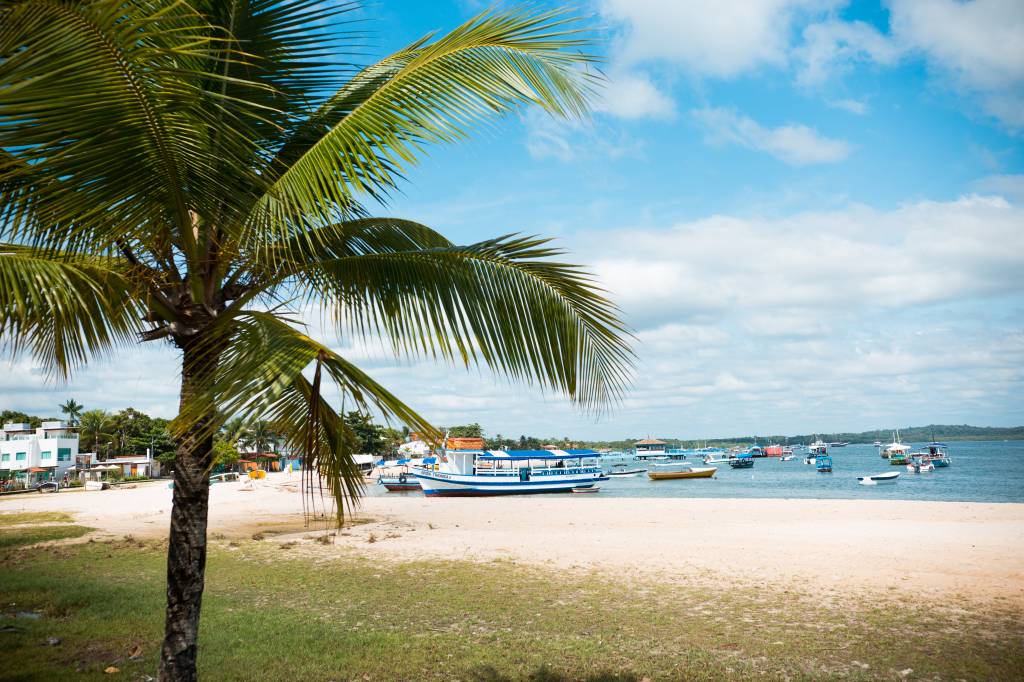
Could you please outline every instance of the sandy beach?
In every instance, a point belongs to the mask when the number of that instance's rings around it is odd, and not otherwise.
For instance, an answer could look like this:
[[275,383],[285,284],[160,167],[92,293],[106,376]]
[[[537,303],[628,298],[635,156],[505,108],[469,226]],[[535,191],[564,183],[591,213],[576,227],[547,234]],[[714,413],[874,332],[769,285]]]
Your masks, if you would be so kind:
[[[749,582],[837,596],[895,592],[927,598],[954,598],[972,601],[1000,600],[1004,606],[1024,607],[1024,505],[951,502],[777,499],[634,499],[569,496],[428,499],[418,495],[394,495],[364,498],[359,515],[369,521],[345,529],[331,546],[308,542],[308,550],[328,554],[356,550],[367,556],[398,561],[429,559],[505,560],[562,569],[666,580]],[[14,496],[0,500],[0,511],[67,511],[102,535],[165,536],[172,498],[165,481],[116,490]],[[311,533],[303,528],[297,480],[277,473],[248,491],[244,483],[220,483],[211,489],[210,534],[241,538],[261,530],[301,539]]]

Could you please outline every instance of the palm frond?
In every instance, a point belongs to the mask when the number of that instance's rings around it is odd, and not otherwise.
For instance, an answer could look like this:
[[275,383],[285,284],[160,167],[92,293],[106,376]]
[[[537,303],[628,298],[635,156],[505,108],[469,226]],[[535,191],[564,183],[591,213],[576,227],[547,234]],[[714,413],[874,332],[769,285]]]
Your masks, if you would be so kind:
[[598,78],[578,68],[594,58],[574,52],[585,45],[578,23],[562,11],[514,10],[482,13],[445,36],[432,41],[422,40],[363,71],[326,103],[284,145],[266,172],[276,180],[254,209],[254,220],[262,224],[265,215],[274,216],[273,224],[306,223],[313,215],[328,223],[347,212],[361,194],[380,197],[394,187],[403,169],[417,161],[426,144],[451,142],[463,138],[473,125],[499,117],[524,103],[536,104],[556,116],[582,116]]
[[[229,117],[218,129],[216,150],[209,143],[214,128],[226,119],[215,92],[200,87],[203,82],[222,77],[210,68],[224,51],[208,22],[185,3],[125,3],[115,0],[57,3],[40,0],[24,0],[0,5],[0,119],[0,147],[22,164],[2,163],[0,187],[24,186],[28,174],[32,180],[33,194],[7,194],[23,202],[21,232],[8,237],[16,241],[63,248],[99,242],[101,248],[134,235],[146,236],[161,224],[169,227],[186,249],[195,243],[193,215],[214,215],[234,199],[224,194],[213,169],[225,158],[251,160],[254,149],[241,120]],[[258,187],[261,178],[254,170],[247,175]]]
[[224,324],[231,326],[230,339],[225,343],[211,341],[209,347],[192,348],[192,353],[208,357],[210,382],[204,389],[207,398],[195,400],[184,407],[171,425],[175,433],[185,433],[209,418],[203,405],[216,404],[221,415],[232,415],[245,421],[263,419],[284,436],[286,443],[306,456],[309,463],[327,482],[339,513],[360,495],[362,478],[352,458],[351,439],[337,414],[303,373],[316,364],[357,409],[378,414],[426,434],[436,434],[436,429],[398,398],[360,369],[320,343],[300,332],[291,321],[272,312],[246,311]]
[[307,262],[296,279],[311,302],[324,301],[341,332],[373,339],[381,333],[391,340],[395,352],[404,356],[438,356],[468,364],[480,362],[510,377],[533,382],[568,395],[585,409],[599,409],[618,400],[627,384],[632,365],[632,355],[628,345],[628,332],[619,319],[617,309],[584,269],[551,259],[561,253],[543,239],[509,236],[469,246],[456,246],[319,259]]
[[114,258],[73,258],[58,260],[48,255],[40,256],[30,248],[0,244],[0,337],[6,340],[14,356],[27,351],[43,366],[66,378],[70,372],[82,365],[93,355],[101,355],[114,348],[135,342],[142,331],[141,320],[145,312],[144,299],[127,273],[130,267]]

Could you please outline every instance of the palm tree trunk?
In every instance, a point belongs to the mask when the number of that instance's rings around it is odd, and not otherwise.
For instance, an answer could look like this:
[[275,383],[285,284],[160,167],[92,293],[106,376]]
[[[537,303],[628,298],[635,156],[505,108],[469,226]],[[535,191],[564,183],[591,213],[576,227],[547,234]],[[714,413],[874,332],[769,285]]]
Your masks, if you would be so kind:
[[[205,421],[195,425],[179,440],[174,467],[174,482],[167,568],[167,607],[165,621],[165,637],[162,648],[159,681],[193,681],[197,679],[197,645],[201,604],[204,587],[207,543],[207,526],[209,502],[209,482],[208,473],[212,457],[213,435]],[[183,350],[183,364],[180,400],[181,411],[195,399],[200,385],[210,366],[206,364],[199,368],[195,352],[185,346]]]

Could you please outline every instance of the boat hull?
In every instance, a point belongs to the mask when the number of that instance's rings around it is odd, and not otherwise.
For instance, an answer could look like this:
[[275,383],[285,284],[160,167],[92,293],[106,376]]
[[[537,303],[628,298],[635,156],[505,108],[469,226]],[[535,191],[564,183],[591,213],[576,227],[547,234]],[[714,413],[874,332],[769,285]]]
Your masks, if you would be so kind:
[[419,481],[425,495],[433,497],[456,496],[487,496],[537,494],[569,492],[574,488],[592,487],[598,482],[608,480],[608,476],[599,474],[584,474],[560,476],[545,476],[525,481],[513,476],[477,476],[418,471],[414,474]]
[[714,467],[708,467],[706,468],[695,468],[690,471],[666,472],[647,471],[648,475],[651,479],[656,480],[683,479],[707,478],[713,477],[718,468]]
[[862,477],[858,477],[859,482],[871,481],[874,484],[879,485],[877,484],[895,483],[899,477],[899,472],[891,472],[891,473]]

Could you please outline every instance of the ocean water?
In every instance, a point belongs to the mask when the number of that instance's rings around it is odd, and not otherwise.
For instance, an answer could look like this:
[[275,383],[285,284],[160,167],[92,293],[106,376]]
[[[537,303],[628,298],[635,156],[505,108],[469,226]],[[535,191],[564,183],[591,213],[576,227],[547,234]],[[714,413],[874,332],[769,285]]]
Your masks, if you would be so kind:
[[[614,478],[601,484],[601,492],[594,497],[665,497],[885,499],[941,501],[1024,502],[1024,441],[1001,441],[997,442],[949,442],[952,466],[921,474],[912,474],[903,466],[894,466],[880,457],[873,445],[853,445],[829,449],[833,462],[833,473],[818,473],[813,465],[804,464],[805,453],[798,451],[795,459],[784,463],[773,457],[756,459],[752,469],[732,469],[727,463],[715,464],[718,469],[715,478],[653,481],[645,475],[629,478]],[[897,471],[901,474],[896,483],[873,486],[858,485],[857,476]],[[617,461],[625,461],[629,467],[645,465],[627,457],[623,459],[605,459],[606,469]],[[920,443],[908,443],[916,448]]]

